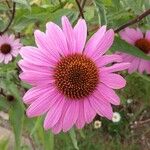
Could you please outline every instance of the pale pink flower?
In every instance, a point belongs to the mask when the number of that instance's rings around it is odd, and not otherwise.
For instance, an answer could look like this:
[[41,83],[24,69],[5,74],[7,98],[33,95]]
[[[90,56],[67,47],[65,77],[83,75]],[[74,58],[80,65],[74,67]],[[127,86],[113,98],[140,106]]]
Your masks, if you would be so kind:
[[19,53],[20,47],[21,49],[22,44],[21,44],[19,39],[15,39],[15,37],[12,33],[10,36],[6,34],[1,36],[0,37],[0,63],[4,62],[6,64],[10,61],[11,61],[13,57],[17,57],[17,56]]
[[34,117],[46,114],[44,125],[44,129],[51,129],[54,134],[58,133],[62,130],[66,132],[75,125],[78,128],[83,128],[86,123],[90,123],[94,118],[96,114],[98,114],[111,120],[113,113],[111,104],[116,105],[120,104],[119,98],[113,89],[119,89],[124,87],[126,83],[123,77],[115,72],[129,68],[129,63],[122,63],[106,66],[107,65],[113,62],[121,62],[122,60],[120,56],[116,55],[104,55],[113,43],[114,33],[112,29],[106,31],[106,26],[101,27],[90,39],[85,46],[87,35],[87,29],[86,22],[82,19],[80,19],[73,29],[67,17],[62,17],[62,29],[57,25],[51,22],[46,24],[46,34],[38,30],[35,31],[35,40],[37,47],[26,46],[21,49],[20,53],[23,58],[19,63],[19,64],[23,71],[20,75],[20,78],[33,86],[25,95],[23,99],[25,103],[30,105],[27,111],[27,117]]
[[[131,44],[137,47],[146,54],[149,55],[150,55],[150,30],[145,33],[147,34],[143,34],[139,28],[135,29],[131,28],[126,28],[126,29],[120,32],[120,35],[122,39]],[[124,62],[130,62],[131,64],[129,68],[128,67],[128,72],[131,73],[135,72],[136,71],[141,72],[139,73],[143,73],[144,71],[149,74],[150,74],[150,62],[149,60],[145,60],[141,58],[125,53],[119,52],[118,55],[119,53],[122,57]]]

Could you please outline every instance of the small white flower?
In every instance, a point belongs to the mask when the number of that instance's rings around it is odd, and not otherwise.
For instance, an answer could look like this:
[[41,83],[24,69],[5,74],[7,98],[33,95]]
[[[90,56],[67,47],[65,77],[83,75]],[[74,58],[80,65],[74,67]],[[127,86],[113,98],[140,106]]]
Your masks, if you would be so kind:
[[119,122],[121,120],[121,116],[118,112],[114,112],[113,114],[112,121],[115,122]]
[[102,122],[98,120],[97,119],[94,123],[94,128],[97,129],[101,127],[102,126]]
[[131,99],[127,99],[127,103],[130,104],[134,101]]

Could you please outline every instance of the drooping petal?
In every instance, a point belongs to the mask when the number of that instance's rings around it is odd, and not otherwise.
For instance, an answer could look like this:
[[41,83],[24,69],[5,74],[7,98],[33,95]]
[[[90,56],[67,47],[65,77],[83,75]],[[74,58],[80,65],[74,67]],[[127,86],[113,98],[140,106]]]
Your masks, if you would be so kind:
[[33,71],[37,71],[45,73],[50,73],[50,75],[53,70],[53,68],[51,68],[55,66],[55,65],[50,67],[51,66],[42,66],[33,64],[24,60],[20,60],[18,63],[19,67],[24,71],[31,71],[31,70]]
[[65,99],[65,104],[64,104],[62,113],[60,118],[58,122],[52,127],[52,131],[54,134],[58,134],[63,128],[63,120],[67,110],[68,110],[68,108],[71,102],[69,102],[66,100]]
[[59,94],[56,93],[58,92],[56,92],[52,90],[52,91],[47,92],[41,96],[31,104],[27,110],[27,116],[29,117],[33,117],[37,116],[42,115],[47,112],[50,108],[51,106],[52,108],[53,104],[55,104],[60,98]]
[[27,104],[30,104],[40,97],[42,95],[43,95],[48,92],[52,90],[50,89],[53,87],[45,86],[36,86],[38,87],[34,87],[27,91],[23,97],[23,102]]
[[72,128],[72,127],[75,123],[78,117],[79,110],[79,106],[78,106],[76,101],[74,100],[72,100],[69,106],[68,107],[68,108],[64,116],[63,123],[63,131],[66,132],[70,129]]
[[112,104],[115,105],[119,105],[120,103],[120,99],[116,93],[115,92],[115,91],[108,87],[102,83],[101,83],[98,88],[99,93],[108,101]]
[[32,85],[36,85],[34,86],[38,85],[47,84],[54,83],[54,79],[52,75],[50,73],[46,73],[35,71],[28,71],[21,73],[19,76],[21,79],[22,80]]
[[128,70],[129,73],[133,73],[134,72],[138,69],[140,61],[140,58],[136,57],[132,60],[131,64],[133,65],[130,65],[129,69]]
[[84,110],[84,102],[80,101],[78,102],[79,108],[79,113],[76,123],[76,127],[79,129],[83,128],[85,124]]
[[123,88],[126,84],[126,80],[120,75],[112,73],[108,74],[107,73],[101,74],[100,72],[100,81],[106,85],[107,86],[114,89],[118,89]]
[[115,64],[109,67],[105,67],[101,68],[101,72],[104,72],[102,71],[109,73],[120,71],[122,71],[129,68],[131,64],[129,63],[119,63]]
[[100,97],[98,96],[100,95],[94,94],[92,98],[90,98],[90,102],[93,108],[96,112],[97,113],[101,116],[103,116],[109,119],[110,121],[112,118],[113,113],[112,108],[109,102],[106,101]]
[[98,67],[102,67],[109,64],[109,63],[118,62],[122,62],[122,59],[120,55],[113,54],[111,55],[105,55],[99,58],[95,61]]
[[146,30],[145,38],[149,40],[150,42],[150,30],[148,30],[147,32]]
[[46,130],[53,127],[59,120],[61,116],[63,107],[65,102],[64,99],[60,100],[59,101],[55,103],[55,106],[54,104],[48,112],[45,119],[44,123],[44,127]]
[[84,102],[84,115],[86,123],[90,123],[94,118],[96,114],[95,110],[93,109],[88,99],[85,99]]

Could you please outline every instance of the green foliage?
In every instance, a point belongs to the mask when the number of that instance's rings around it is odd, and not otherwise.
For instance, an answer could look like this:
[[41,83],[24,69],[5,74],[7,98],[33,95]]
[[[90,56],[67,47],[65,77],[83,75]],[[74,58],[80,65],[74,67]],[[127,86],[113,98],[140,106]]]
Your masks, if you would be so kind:
[[130,44],[129,44],[125,41],[116,36],[113,44],[111,48],[111,49],[113,52],[117,51],[121,51],[127,53],[128,53],[137,57],[140,57],[147,60],[150,60],[150,56],[147,55],[142,51],[136,47]]

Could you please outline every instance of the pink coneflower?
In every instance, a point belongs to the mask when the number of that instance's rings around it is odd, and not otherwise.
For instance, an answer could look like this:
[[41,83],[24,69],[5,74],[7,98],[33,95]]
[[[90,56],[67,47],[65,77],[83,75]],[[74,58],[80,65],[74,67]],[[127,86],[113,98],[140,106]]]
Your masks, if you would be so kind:
[[6,33],[5,35],[0,36],[0,63],[3,62],[6,64],[10,61],[11,61],[13,57],[16,57],[19,53],[19,49],[21,48],[22,44],[21,44],[19,39],[15,39],[15,37],[12,33],[9,37]]
[[[125,30],[120,32],[120,35],[122,39],[133,45],[137,47],[146,54],[149,55],[150,53],[150,31],[147,31],[145,35],[143,34],[139,28],[135,29],[131,28],[126,28]],[[122,57],[124,62],[130,62],[132,65],[131,64],[128,70],[129,73],[134,73],[132,72],[139,71],[141,73],[145,72],[144,71],[149,74],[150,72],[150,61],[146,60],[143,59],[132,55],[120,52],[117,54],[120,54]]]
[[114,33],[112,29],[107,31],[105,26],[101,27],[90,39],[85,46],[87,35],[87,29],[86,22],[81,18],[73,29],[67,17],[62,17],[62,29],[54,23],[50,22],[46,24],[46,34],[38,30],[35,31],[35,39],[37,47],[26,46],[21,49],[20,53],[23,59],[18,63],[24,72],[20,74],[20,78],[33,86],[25,95],[23,99],[25,103],[30,105],[27,111],[27,117],[33,117],[41,115],[46,113],[46,117],[44,123],[44,129],[51,129],[54,134],[58,133],[62,130],[65,132],[74,126],[75,124],[77,128],[83,128],[86,123],[90,123],[96,115],[96,113],[111,120],[113,113],[111,105],[119,105],[120,102],[118,97],[113,89],[119,89],[125,86],[126,81],[119,75],[114,73],[128,68],[129,63],[120,63],[106,67],[107,64],[114,62],[120,62],[123,60],[117,55],[103,55],[110,47],[112,45],[114,37]]

